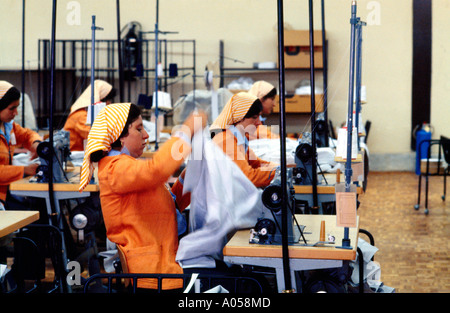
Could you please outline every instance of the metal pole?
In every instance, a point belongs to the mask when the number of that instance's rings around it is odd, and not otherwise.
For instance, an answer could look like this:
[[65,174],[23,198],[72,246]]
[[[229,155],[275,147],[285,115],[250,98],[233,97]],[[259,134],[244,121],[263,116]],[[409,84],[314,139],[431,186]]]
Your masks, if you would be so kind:
[[[359,123],[361,122],[359,119],[359,114],[361,110],[361,83],[362,69],[361,71],[362,65],[362,28],[365,23],[360,21],[356,26],[356,83],[355,106],[355,124],[357,128],[357,134],[359,134]],[[358,144],[358,152],[360,148],[360,141],[358,136],[357,146]]]
[[287,178],[285,137],[286,139],[285,110],[285,101],[284,52],[284,32],[283,9],[283,0],[278,0],[278,42],[279,80],[280,94],[279,92],[280,100],[280,156],[282,196],[282,205],[281,209],[282,217],[282,227],[281,231],[282,235],[282,244],[283,266],[285,286],[285,291],[291,291],[292,287],[290,272],[289,255],[287,233],[288,226],[287,223],[287,200],[288,202],[287,193]]
[[[52,17],[51,42],[51,51],[50,84],[50,105],[49,128],[49,145],[51,149],[49,160],[49,181],[48,185],[49,189],[49,200],[52,214],[56,214],[56,223],[52,222],[59,230],[61,232],[62,242],[63,265],[65,270],[67,263],[67,254],[64,236],[63,223],[62,219],[64,218],[61,212],[57,212],[54,193],[53,179],[53,167],[55,151],[54,151],[53,128],[53,110],[55,106],[55,90],[54,86],[55,78],[55,43],[56,21],[56,15],[57,1],[53,0]],[[61,282],[60,289],[63,293],[65,287],[69,293],[71,290],[70,285],[66,284],[66,277],[63,277],[63,281]]]
[[324,115],[327,138],[325,146],[327,147],[329,146],[328,133],[329,135],[328,126],[328,89],[327,90],[328,82],[328,69],[327,44],[325,26],[325,9],[324,0],[321,0],[321,10],[322,32],[322,39],[323,61],[323,82],[324,100],[323,98],[324,104]]
[[124,102],[124,82],[123,65],[122,52],[121,43],[120,32],[121,34],[120,27],[120,0],[116,0],[116,6],[117,26],[117,33],[118,53],[118,57],[119,77],[119,92],[120,102]]
[[96,28],[95,23],[95,15],[93,15],[92,18],[92,24],[91,28],[92,32],[91,45],[91,76],[90,80],[91,88],[91,125],[93,125],[94,119],[94,103],[95,99],[94,95],[95,75],[95,32]]
[[159,8],[159,0],[156,0],[156,13],[155,34],[155,100],[155,150],[158,150],[158,114],[159,116],[158,107],[158,34],[159,30],[158,30]]
[[315,73],[314,66],[315,68],[314,57],[314,42],[313,9],[313,0],[309,0],[309,26],[310,48],[310,75],[311,97],[311,127],[312,149],[312,180],[313,202],[313,208],[318,210],[317,178],[317,158],[316,154],[317,154],[315,123],[316,122],[315,99]]
[[[345,192],[350,192],[351,186],[352,169],[351,164],[352,147],[353,113],[353,103],[354,95],[353,97],[354,87],[354,77],[355,55],[355,26],[359,20],[356,17],[356,1],[352,1],[351,12],[351,17],[350,21],[351,25],[350,56],[349,83],[349,89],[347,127],[347,156],[345,170]],[[344,237],[342,240],[342,247],[350,247],[349,228],[345,226],[344,231]]]
[[25,127],[25,0],[23,0],[22,3],[22,55],[22,70],[21,75],[22,83],[21,81],[22,103],[22,127]]
[[100,27],[96,27],[95,21],[96,17],[94,14],[92,17],[92,24],[91,28],[92,32],[91,45],[91,75],[90,79],[91,91],[91,125],[93,124],[94,120],[94,113],[95,93],[95,45],[96,41],[95,34],[96,30],[102,30],[104,29]]

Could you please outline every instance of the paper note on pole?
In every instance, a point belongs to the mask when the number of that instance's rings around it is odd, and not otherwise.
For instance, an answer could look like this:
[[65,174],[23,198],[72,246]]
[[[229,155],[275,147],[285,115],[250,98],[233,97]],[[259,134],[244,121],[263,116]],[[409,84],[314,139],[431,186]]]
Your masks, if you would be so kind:
[[356,201],[356,192],[336,192],[336,214],[337,220],[336,225],[340,227],[357,227]]
[[[347,159],[347,129],[348,128],[344,127],[338,130],[338,135],[336,151],[336,157],[340,157],[345,160]],[[352,159],[356,159],[358,151],[357,144],[358,137],[357,136],[356,127],[353,127],[352,138],[351,153],[351,157]]]

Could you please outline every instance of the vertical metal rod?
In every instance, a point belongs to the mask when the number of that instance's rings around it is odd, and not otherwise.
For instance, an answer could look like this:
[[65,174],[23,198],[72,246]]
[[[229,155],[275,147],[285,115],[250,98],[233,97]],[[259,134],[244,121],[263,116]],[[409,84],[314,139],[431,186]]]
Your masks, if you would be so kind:
[[159,0],[156,0],[156,13],[155,34],[155,97],[155,130],[155,150],[158,150],[158,114],[159,116],[158,107],[158,36],[159,30],[158,30],[159,8]]
[[314,35],[313,4],[313,0],[309,0],[309,28],[310,50],[310,75],[311,97],[311,118],[312,158],[312,181],[313,201],[313,205],[314,209],[318,210],[317,178],[317,157],[316,134],[316,121],[315,98],[315,74],[314,51]]
[[[362,28],[363,24],[361,22],[356,25],[356,83],[355,106],[355,124],[357,128],[357,136],[359,133],[359,123],[362,123],[359,119],[359,114],[361,110],[361,83],[362,69],[361,71],[362,65]],[[358,136],[357,145],[359,152],[360,146],[360,141]]]
[[[348,101],[347,134],[347,156],[345,170],[345,192],[351,192],[351,184],[352,170],[351,163],[352,147],[353,113],[353,106],[354,78],[355,54],[355,26],[357,22],[356,13],[356,1],[352,1],[351,12],[351,17],[350,21],[351,25],[350,56],[349,81],[349,96]],[[344,231],[344,237],[342,240],[342,247],[350,247],[349,228],[345,226]]]
[[91,76],[90,80],[91,90],[91,104],[90,102],[91,110],[91,125],[93,124],[94,118],[94,107],[93,107],[95,99],[94,94],[95,74],[95,32],[96,28],[95,21],[96,17],[94,14],[92,17],[92,24],[91,28],[92,32],[91,45]]
[[323,54],[322,52],[323,58],[323,87],[324,115],[327,138],[325,146],[327,147],[329,146],[328,133],[328,96],[328,61],[326,33],[325,22],[325,9],[324,0],[321,0],[321,10],[322,32],[322,48]]
[[122,53],[122,49],[120,33],[121,33],[120,26],[120,0],[116,0],[116,7],[117,27],[117,33],[118,53],[118,57],[119,77],[119,92],[120,102],[124,102],[124,81]]
[[22,80],[21,84],[22,100],[21,99],[22,105],[22,127],[25,127],[25,0],[23,0],[22,3],[22,65],[21,80]]
[[351,27],[350,52],[349,82],[348,112],[347,121],[347,156],[345,170],[345,191],[350,192],[351,179],[352,173],[351,161],[352,149],[352,141],[353,119],[353,110],[354,88],[354,83],[355,49],[355,26],[357,21],[356,16],[356,1],[352,1],[351,12],[351,21],[350,19]]
[[[62,238],[63,264],[65,270],[67,263],[67,259],[66,248],[65,244],[62,220],[63,217],[61,212],[56,212],[56,206],[54,194],[53,179],[53,170],[54,156],[55,152],[53,146],[54,148],[53,131],[53,110],[55,106],[55,90],[54,86],[55,80],[55,43],[56,21],[56,17],[57,1],[53,0],[52,13],[51,45],[51,57],[50,80],[50,104],[49,127],[49,144],[51,148],[50,156],[49,161],[49,200],[52,213],[56,213],[56,223],[53,224],[60,230]],[[60,286],[62,292],[66,286],[68,292],[71,292],[71,287],[65,283],[66,277],[64,277],[62,282]]]
[[281,230],[282,236],[282,246],[283,266],[285,286],[284,285],[286,291],[290,291],[292,287],[291,277],[290,272],[289,255],[287,233],[288,226],[287,223],[287,200],[288,202],[287,193],[287,178],[285,137],[286,139],[285,110],[285,94],[284,45],[283,0],[278,0],[278,55],[279,67],[278,71],[279,75],[280,99],[280,156],[282,195],[282,226]]

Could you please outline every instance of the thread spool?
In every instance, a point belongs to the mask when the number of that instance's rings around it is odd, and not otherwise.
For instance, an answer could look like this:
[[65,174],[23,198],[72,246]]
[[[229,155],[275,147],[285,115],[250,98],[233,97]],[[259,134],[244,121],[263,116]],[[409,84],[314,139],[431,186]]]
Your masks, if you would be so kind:
[[320,232],[320,237],[319,241],[324,242],[325,240],[325,221],[323,220],[321,221]]
[[178,75],[178,71],[177,64],[175,63],[170,63],[169,66],[169,77],[177,77]]

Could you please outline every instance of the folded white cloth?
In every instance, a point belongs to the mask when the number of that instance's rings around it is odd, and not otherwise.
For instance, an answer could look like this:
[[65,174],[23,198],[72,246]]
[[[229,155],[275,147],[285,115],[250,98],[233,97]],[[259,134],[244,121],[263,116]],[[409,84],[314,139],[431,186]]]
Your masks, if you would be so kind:
[[261,190],[257,189],[234,162],[225,155],[221,149],[206,136],[201,133],[197,133],[192,140],[193,151],[187,164],[183,192],[191,192],[189,233],[181,239],[175,260],[184,268],[194,267],[215,268],[215,260],[223,260],[222,250],[227,242],[227,237],[239,229],[254,227],[264,208],[261,199]]

